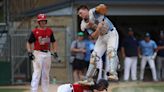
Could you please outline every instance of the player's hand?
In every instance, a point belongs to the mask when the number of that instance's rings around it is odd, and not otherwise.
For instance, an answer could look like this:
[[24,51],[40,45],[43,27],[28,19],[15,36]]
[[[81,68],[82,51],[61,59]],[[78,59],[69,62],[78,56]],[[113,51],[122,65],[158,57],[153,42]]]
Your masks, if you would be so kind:
[[51,53],[51,54],[57,61],[58,62],[60,63],[61,61],[59,58],[58,54],[56,53],[58,52],[53,52],[55,53]]
[[142,55],[138,55],[138,56],[141,60],[142,56]]
[[34,60],[35,58],[35,57],[32,52],[28,52],[28,56],[30,60]]
[[79,50],[83,53],[87,52],[86,51],[86,50],[82,48],[82,49]]

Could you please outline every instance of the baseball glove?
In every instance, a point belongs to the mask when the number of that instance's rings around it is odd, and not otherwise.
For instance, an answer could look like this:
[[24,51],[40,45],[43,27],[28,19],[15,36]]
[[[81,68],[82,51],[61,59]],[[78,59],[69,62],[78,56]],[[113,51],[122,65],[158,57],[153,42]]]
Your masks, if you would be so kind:
[[96,12],[101,14],[104,15],[106,14],[108,10],[106,5],[105,4],[101,4],[96,7]]

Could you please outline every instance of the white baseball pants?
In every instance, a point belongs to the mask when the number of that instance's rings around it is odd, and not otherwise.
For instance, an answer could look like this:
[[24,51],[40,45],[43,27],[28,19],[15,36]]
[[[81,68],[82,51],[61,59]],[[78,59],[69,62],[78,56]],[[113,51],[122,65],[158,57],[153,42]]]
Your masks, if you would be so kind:
[[33,54],[34,54],[35,58],[33,61],[33,70],[34,70],[33,72],[31,84],[31,92],[38,92],[38,87],[40,79],[41,76],[41,82],[42,92],[48,92],[49,80],[49,75],[51,64],[51,53],[49,52],[43,52],[37,51],[35,50]]
[[157,78],[160,80],[164,80],[164,57],[157,56],[157,62],[156,60],[157,64],[156,67],[157,65]]
[[137,74],[136,76],[137,72],[137,56],[133,56],[135,57],[125,57],[124,64],[124,79],[125,81],[129,80],[129,77],[131,73],[131,79],[133,80],[137,80]]
[[157,76],[156,71],[155,64],[153,59],[150,58],[153,56],[142,56],[141,64],[140,71],[140,80],[143,80],[144,76],[144,72],[147,61],[148,61],[149,66],[150,66],[153,78],[154,81],[157,81]]
[[[118,44],[118,34],[116,29],[114,26],[113,31],[110,31],[106,34],[102,36],[99,36],[95,44],[94,51],[94,52],[98,53],[97,54],[100,58],[99,62],[98,60],[97,63],[97,67],[99,70],[98,80],[102,78],[102,60],[101,58],[105,52],[106,50],[107,52],[108,48],[112,48],[116,50],[117,52]],[[107,77],[106,72],[110,72],[109,71],[110,62],[108,58],[107,58],[105,66],[105,71],[104,76],[107,80]],[[105,56],[108,57],[108,55]]]

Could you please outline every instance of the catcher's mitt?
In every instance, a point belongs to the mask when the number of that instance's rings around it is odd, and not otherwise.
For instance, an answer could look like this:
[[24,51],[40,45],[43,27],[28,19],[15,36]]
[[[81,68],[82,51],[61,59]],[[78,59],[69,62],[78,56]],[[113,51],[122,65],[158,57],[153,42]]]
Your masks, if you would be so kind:
[[101,4],[96,7],[96,12],[101,14],[104,15],[106,14],[108,10],[106,5],[105,4]]

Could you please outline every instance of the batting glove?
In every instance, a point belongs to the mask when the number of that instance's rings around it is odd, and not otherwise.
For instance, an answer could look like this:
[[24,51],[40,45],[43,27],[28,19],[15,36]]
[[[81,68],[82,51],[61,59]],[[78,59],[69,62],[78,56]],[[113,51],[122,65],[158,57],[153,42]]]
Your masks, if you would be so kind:
[[60,63],[61,61],[59,58],[57,53],[55,52],[50,54]]
[[35,57],[32,52],[28,52],[28,56],[30,60],[34,60],[35,58]]

